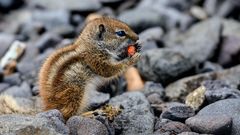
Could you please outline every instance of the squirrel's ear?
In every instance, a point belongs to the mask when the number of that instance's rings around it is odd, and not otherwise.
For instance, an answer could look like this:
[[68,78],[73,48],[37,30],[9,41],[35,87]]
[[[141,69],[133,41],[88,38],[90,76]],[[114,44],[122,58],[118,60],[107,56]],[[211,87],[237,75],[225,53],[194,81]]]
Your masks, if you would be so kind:
[[103,35],[106,30],[105,31],[105,26],[102,24],[99,25],[99,30],[98,37],[101,41],[103,39]]

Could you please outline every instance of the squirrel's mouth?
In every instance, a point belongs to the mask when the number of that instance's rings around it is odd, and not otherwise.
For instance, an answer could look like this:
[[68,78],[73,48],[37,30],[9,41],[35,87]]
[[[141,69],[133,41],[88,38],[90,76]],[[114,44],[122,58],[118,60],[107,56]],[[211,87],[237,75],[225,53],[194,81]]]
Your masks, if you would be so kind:
[[141,46],[138,41],[133,44],[128,44],[123,47],[119,53],[118,51],[118,55],[117,55],[119,59],[118,58],[119,61],[124,59],[128,57],[129,57],[133,56],[129,54],[129,47],[131,46],[135,48],[133,48],[135,52],[136,53],[141,51]]

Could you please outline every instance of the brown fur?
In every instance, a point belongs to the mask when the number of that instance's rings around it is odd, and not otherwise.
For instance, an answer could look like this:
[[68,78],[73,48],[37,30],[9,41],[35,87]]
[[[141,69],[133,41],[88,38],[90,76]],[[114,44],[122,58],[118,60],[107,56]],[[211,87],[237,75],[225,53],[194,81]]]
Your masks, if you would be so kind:
[[[90,95],[90,91],[96,88],[100,84],[106,81],[116,77],[122,73],[129,66],[133,64],[137,61],[139,57],[139,53],[137,53],[133,56],[120,60],[116,60],[113,56],[118,56],[118,53],[122,50],[128,45],[126,41],[130,41],[134,43],[138,40],[138,36],[124,23],[114,19],[108,18],[103,17],[103,18],[96,19],[89,22],[85,27],[81,34],[73,44],[61,49],[56,51],[49,57],[47,59],[40,70],[39,77],[40,95],[43,101],[44,106],[45,110],[54,109],[59,109],[63,114],[66,119],[73,115],[85,112],[86,111],[88,99]],[[106,32],[103,33],[103,39],[98,39],[98,35],[101,34],[99,27],[100,24],[104,25]],[[118,30],[123,30],[127,33],[125,37],[119,37],[114,33]]]

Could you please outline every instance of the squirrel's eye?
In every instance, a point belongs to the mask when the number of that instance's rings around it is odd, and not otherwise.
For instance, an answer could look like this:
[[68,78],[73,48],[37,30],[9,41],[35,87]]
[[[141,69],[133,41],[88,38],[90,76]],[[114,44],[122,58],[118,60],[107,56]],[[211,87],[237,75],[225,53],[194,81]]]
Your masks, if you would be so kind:
[[127,34],[123,31],[117,31],[116,34],[121,37],[125,36]]

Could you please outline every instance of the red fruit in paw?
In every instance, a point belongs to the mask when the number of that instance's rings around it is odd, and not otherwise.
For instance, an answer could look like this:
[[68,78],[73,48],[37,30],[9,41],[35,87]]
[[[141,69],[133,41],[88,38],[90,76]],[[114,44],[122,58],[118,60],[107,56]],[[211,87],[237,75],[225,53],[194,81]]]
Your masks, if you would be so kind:
[[133,45],[129,45],[127,49],[128,55],[129,56],[133,56],[136,52],[136,47]]

